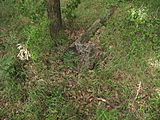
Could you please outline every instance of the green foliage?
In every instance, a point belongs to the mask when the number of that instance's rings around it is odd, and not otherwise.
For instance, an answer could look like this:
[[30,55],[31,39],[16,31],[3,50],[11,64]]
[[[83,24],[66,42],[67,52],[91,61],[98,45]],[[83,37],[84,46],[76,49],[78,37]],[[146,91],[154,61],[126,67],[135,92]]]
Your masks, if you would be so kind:
[[[73,110],[72,106],[70,106],[71,103],[66,102],[64,96],[64,92],[65,92],[63,88],[51,88],[51,86],[47,85],[46,84],[44,85],[36,86],[36,87],[30,90],[28,98],[29,101],[27,105],[26,103],[23,107],[22,113],[16,115],[14,118],[18,118],[22,116],[23,116],[23,119],[27,119],[31,120],[34,119],[38,120],[43,118],[45,120],[59,119],[62,120],[69,119],[73,119],[75,118],[75,120],[78,118],[72,116],[77,116],[74,114],[77,114],[76,111]],[[48,88],[46,87],[48,86]]]
[[62,9],[62,13],[65,15],[65,19],[72,22],[74,18],[75,19],[77,17],[76,13],[74,11],[78,6],[81,2],[79,1],[81,0],[69,0],[66,5],[66,7]]
[[126,35],[127,38],[131,38],[130,41],[132,47],[131,50],[132,53],[130,54],[139,54],[140,56],[144,56],[144,54],[148,51],[146,50],[153,49],[156,54],[156,58],[158,58],[159,54],[160,48],[158,44],[160,43],[159,40],[159,36],[160,35],[156,34],[160,32],[158,29],[160,28],[158,26],[160,25],[159,20],[155,19],[148,15],[149,14],[147,8],[131,8],[129,11],[128,16],[127,16],[125,21],[129,22],[128,23],[127,31],[129,31],[127,35],[125,32],[124,37],[124,39]]
[[26,75],[25,74],[23,67],[24,66],[23,64],[25,63],[21,62],[23,63],[18,63],[17,59],[12,56],[7,56],[7,55],[3,57],[0,61],[1,62],[0,69],[1,69],[0,74],[1,78],[8,78],[16,80],[24,80]]
[[76,67],[75,65],[74,67],[74,63],[76,66],[76,64],[79,60],[78,56],[77,58],[72,56],[76,56],[73,54],[76,54],[72,51],[68,51],[64,54],[60,54],[60,59],[62,59],[63,63],[63,64],[59,66],[59,69],[65,67],[71,68],[75,69]]
[[4,75],[8,77],[13,75],[12,74],[15,72],[15,67],[14,69],[13,65],[15,61],[16,60],[12,57],[2,57],[4,58],[0,60],[1,64],[0,68],[1,66],[1,72],[0,70],[1,74],[0,73],[1,76]]
[[[85,73],[73,73],[66,68],[74,68],[73,64],[79,61],[79,59],[73,57],[74,53],[70,51],[59,55],[60,52],[54,53],[47,52],[52,48],[53,44],[50,40],[48,28],[49,21],[47,19],[45,4],[46,0],[2,0],[0,6],[0,14],[4,17],[0,19],[2,26],[2,46],[4,50],[2,57],[0,60],[0,78],[1,92],[0,96],[2,105],[0,112],[0,117],[3,119],[20,120],[52,120],[56,119],[63,120],[78,120],[82,119],[89,120],[95,119],[100,120],[130,120],[134,119],[153,120],[159,120],[160,98],[160,81],[159,68],[155,68],[147,63],[149,58],[155,60],[160,59],[160,48],[159,44],[160,34],[159,28],[160,24],[159,13],[159,0],[154,1],[152,0],[84,0],[71,0],[67,1],[66,7],[62,9],[65,19],[71,22],[74,20],[80,22],[86,28],[92,24],[96,19],[106,15],[106,9],[114,6],[118,6],[116,11],[109,21],[106,21],[106,26],[97,37],[92,37],[91,42],[98,43],[103,57],[98,61],[99,63],[95,70],[91,70]],[[17,51],[15,50],[18,43],[25,44],[32,56],[33,61],[20,61],[16,59]],[[136,95],[139,81],[143,83],[133,108],[128,107],[130,103],[132,103]],[[26,77],[26,73],[32,72],[32,68],[25,70],[23,66],[27,63],[33,67],[38,66],[34,72],[34,74]],[[59,41],[63,45],[68,42],[62,34]],[[110,105],[106,104],[105,100],[112,103],[119,108],[113,110]],[[49,67],[48,69],[44,68],[46,63]],[[102,101],[98,101],[97,98],[103,98]],[[52,54],[53,59],[48,58]],[[64,71],[60,72],[62,67]],[[44,59],[46,62],[42,63]]]
[[[16,36],[18,40],[17,44],[19,43],[24,44],[28,48],[29,52],[31,52],[33,61],[39,59],[37,58],[43,55],[43,53],[50,49],[53,43],[50,41],[49,32],[48,26],[49,22],[47,18],[47,12],[45,4],[46,1],[44,0],[21,0],[17,1],[13,0],[14,1],[6,0],[4,1],[2,1],[2,5],[0,5],[6,9],[6,13],[3,9],[2,12],[3,18],[6,19],[1,21],[3,22],[8,20],[7,24],[11,22],[12,22],[13,25],[12,25],[11,29],[15,30],[11,32],[16,35]],[[14,42],[11,39],[10,43]],[[18,33],[18,37],[17,34],[17,32]],[[8,14],[8,18],[7,16]]]
[[146,102],[151,106],[153,107],[149,107],[151,108],[146,111],[149,113],[149,117],[150,117],[154,120],[158,120],[160,117],[159,113],[160,105],[160,90],[158,89],[156,89],[156,90],[153,94],[151,99],[148,101]]
[[1,25],[7,24],[10,19],[10,18],[14,17],[11,15],[14,15],[14,10],[15,12],[13,1],[9,0],[4,0],[6,1],[0,1],[0,11],[1,19],[0,19],[2,24]]
[[45,120],[60,119],[62,120],[67,119],[68,114],[72,114],[70,110],[64,100],[64,90],[60,88],[53,88],[50,86],[46,84],[42,85],[38,85],[35,87],[30,89],[27,94],[27,104],[24,104],[20,110],[18,110],[17,114],[10,116],[9,119],[13,119],[20,120],[24,119],[31,120],[35,119],[36,120],[43,119]]
[[[13,0],[4,0],[0,2],[0,12],[1,10],[0,14],[2,15],[1,22],[5,24],[8,24],[10,22],[18,22],[19,18],[20,16],[29,18],[33,23],[33,21],[35,22],[40,20],[43,15],[44,17],[44,15],[46,12],[45,4],[45,0],[17,0],[19,1]],[[20,27],[22,26],[18,26],[16,27]]]
[[103,109],[99,108],[97,109],[96,120],[117,120],[118,111],[115,109],[111,109],[113,110],[109,111],[107,109]]
[[[31,90],[30,91],[28,95],[29,95],[28,98],[30,102],[30,103],[25,105],[23,109],[24,109],[24,112],[26,116],[25,117],[29,119],[33,119],[33,118],[37,120],[43,118],[44,118],[44,113],[46,112],[46,116],[49,111],[50,113],[52,109],[57,109],[58,106],[59,108],[62,103],[60,103],[64,100],[63,99],[61,95],[61,91],[60,91],[57,89],[50,89],[52,90],[47,89],[47,91],[42,87],[38,86],[37,87]],[[45,107],[46,108],[45,112],[43,112]],[[48,114],[50,115],[53,113]]]
[[[140,6],[135,6],[134,2],[131,4],[125,3],[120,5],[114,16],[112,16],[112,20],[107,22],[106,29],[102,33],[102,38],[100,39],[103,50],[104,55],[105,59],[103,65],[99,69],[99,73],[103,79],[107,82],[108,88],[112,91],[121,91],[122,95],[123,95],[122,99],[125,101],[134,96],[133,92],[133,88],[132,88],[135,84],[135,81],[140,80],[144,83],[146,87],[153,85],[152,82],[156,84],[157,88],[159,88],[158,76],[157,78],[153,78],[149,75],[146,74],[146,70],[152,71],[155,68],[151,68],[148,64],[148,58],[154,59],[158,58],[160,52],[159,45],[159,38],[160,40],[159,33],[159,24],[156,11],[155,14],[150,7],[140,4]],[[125,108],[128,106],[120,102],[121,106],[119,116],[123,115],[122,111],[125,112],[125,117],[128,117],[130,119],[139,119],[137,115],[143,116],[143,120],[153,119],[158,120],[159,118],[157,110],[159,109],[159,103],[155,101],[159,101],[159,97],[153,96],[149,99],[152,101],[148,102],[142,98],[143,103],[145,101],[147,102],[146,107],[141,107],[137,108],[136,112],[130,112]],[[130,81],[127,77],[129,75],[136,77]],[[111,98],[105,94],[107,94],[107,92],[102,93],[107,98]],[[119,69],[124,72],[121,73],[115,72]],[[151,90],[156,89],[153,87],[148,88]],[[158,75],[158,72],[154,72],[153,74]],[[115,79],[116,74],[119,76]],[[150,112],[147,110],[151,108]],[[110,96],[112,92],[108,94]],[[124,74],[129,74],[123,76]],[[134,82],[130,82],[133,80]],[[139,101],[141,100],[136,100]],[[127,114],[128,111],[128,116]]]
[[45,18],[44,18],[39,21],[39,24],[34,25],[30,25],[26,26],[23,30],[23,34],[26,38],[27,40],[25,41],[25,45],[29,50],[31,54],[31,56],[33,60],[37,60],[39,56],[43,55],[43,52],[45,52],[49,50],[51,48],[52,44],[49,37],[47,36],[49,36],[48,25],[49,23],[47,19]]
[[49,31],[48,27],[49,25],[49,21],[47,18],[46,13],[45,0],[33,0],[35,1],[29,0],[25,0],[23,1],[19,1],[16,5],[18,6],[17,11],[19,11],[20,14],[19,19],[23,20],[24,21],[28,21],[26,25],[21,28],[21,32],[24,37],[25,35],[26,40],[24,43],[25,45],[28,49],[31,54],[31,56],[33,60],[37,60],[38,58],[38,57],[42,56],[44,52],[48,51],[51,47],[53,43],[51,41],[49,35]]
[[19,13],[23,16],[29,17],[31,19],[35,21],[39,21],[43,15],[44,15],[46,11],[45,4],[45,0],[21,0],[16,3],[16,8],[18,12],[19,10]]
[[139,24],[143,24],[147,22],[148,19],[147,8],[143,7],[144,8],[132,8],[129,10],[129,14],[128,19],[131,23],[132,22],[137,25]]

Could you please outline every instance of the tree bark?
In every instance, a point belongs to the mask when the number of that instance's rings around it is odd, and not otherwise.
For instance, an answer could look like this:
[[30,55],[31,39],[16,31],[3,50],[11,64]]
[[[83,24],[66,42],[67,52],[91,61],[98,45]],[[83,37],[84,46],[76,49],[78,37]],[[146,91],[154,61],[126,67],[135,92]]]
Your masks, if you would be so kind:
[[57,42],[56,40],[59,34],[59,33],[62,29],[62,22],[61,13],[60,4],[60,0],[48,0],[47,3],[48,18],[50,19],[50,34],[52,39],[56,41],[54,42],[57,43]]

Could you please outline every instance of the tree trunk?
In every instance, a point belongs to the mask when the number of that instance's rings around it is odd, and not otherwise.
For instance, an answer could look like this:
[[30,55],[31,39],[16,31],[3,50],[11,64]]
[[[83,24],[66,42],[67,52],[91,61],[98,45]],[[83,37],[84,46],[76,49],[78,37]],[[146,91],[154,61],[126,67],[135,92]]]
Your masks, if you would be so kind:
[[59,43],[56,41],[56,40],[59,34],[59,33],[62,29],[62,22],[61,13],[60,4],[60,0],[48,0],[47,2],[47,6],[48,16],[50,20],[50,34],[52,39],[55,40],[55,44]]

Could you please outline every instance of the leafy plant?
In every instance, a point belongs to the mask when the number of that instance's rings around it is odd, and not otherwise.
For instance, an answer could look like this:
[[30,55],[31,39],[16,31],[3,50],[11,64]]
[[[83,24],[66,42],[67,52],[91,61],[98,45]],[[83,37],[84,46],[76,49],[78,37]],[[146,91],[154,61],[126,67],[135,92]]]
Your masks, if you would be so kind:
[[62,58],[63,64],[58,67],[60,68],[67,67],[71,68],[75,68],[74,64],[75,66],[76,64],[79,60],[78,56],[77,58],[72,56],[75,56],[73,51],[68,51],[65,53],[60,55],[61,60]]
[[12,56],[7,56],[3,57],[0,61],[1,63],[0,67],[1,71],[0,72],[0,76],[4,77],[4,78],[8,77],[15,80],[15,79],[24,80],[26,75],[25,74],[23,67],[24,66],[23,63],[24,65],[23,61],[21,64],[17,62],[17,59]]
[[147,8],[143,7],[139,8],[132,8],[128,11],[129,13],[128,20],[133,23],[137,25],[140,24],[144,24],[148,19]]
[[138,54],[142,56],[146,53],[147,53],[146,49],[151,49],[156,53],[157,59],[159,55],[159,36],[157,33],[159,32],[158,28],[159,24],[158,20],[155,18],[150,18],[152,17],[148,15],[148,11],[147,8],[143,7],[145,8],[131,8],[129,11],[129,13],[125,21],[128,21],[128,25],[127,29],[129,29],[126,31],[129,31],[127,35],[125,32],[124,37],[127,36],[127,38],[129,38],[132,48],[130,49],[132,53],[130,54]]
[[25,41],[25,45],[29,50],[31,54],[31,56],[33,60],[37,60],[39,56],[43,54],[43,52],[47,51],[48,50],[49,50],[52,45],[52,44],[49,38],[48,37],[49,32],[47,27],[48,27],[49,22],[47,18],[44,18],[40,20],[39,24],[35,25],[31,25],[27,26],[23,29],[23,34],[26,36],[27,40]]
[[45,5],[45,0],[33,0],[35,1],[31,0],[21,0],[19,1],[18,1],[16,5],[17,9],[21,15],[28,17],[34,21],[39,21],[44,14],[46,10]]
[[62,9],[62,13],[64,13],[66,20],[70,21],[74,21],[72,20],[75,19],[77,16],[74,11],[78,6],[81,2],[79,1],[81,0],[69,0],[67,3],[66,7]]

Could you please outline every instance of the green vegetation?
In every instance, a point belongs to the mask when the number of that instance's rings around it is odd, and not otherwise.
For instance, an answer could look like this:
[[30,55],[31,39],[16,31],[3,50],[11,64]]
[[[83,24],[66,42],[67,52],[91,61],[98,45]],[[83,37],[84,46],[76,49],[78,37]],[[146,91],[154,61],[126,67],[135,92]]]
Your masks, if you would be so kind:
[[[62,8],[62,17],[66,28],[65,33],[62,33],[59,40],[61,44],[56,48],[50,37],[48,28],[50,21],[47,19],[46,0],[2,0],[0,3],[0,24],[0,86],[0,119],[5,120],[159,120],[160,118],[160,42],[160,0],[61,0]],[[73,41],[78,36],[91,25],[97,19],[103,17],[107,14],[107,10],[115,5],[117,9],[110,20],[106,21],[105,25],[97,31],[101,31],[89,40],[96,44],[100,50],[98,61],[94,69],[86,72],[80,72],[76,70],[74,65],[80,59],[74,58],[73,52],[66,52],[66,50]],[[24,45],[31,55],[28,60],[20,60],[17,56],[20,51],[16,49],[18,44]]]

